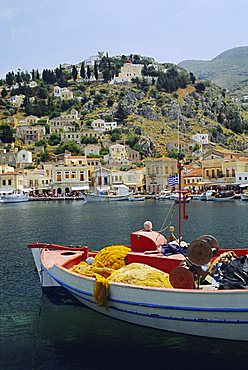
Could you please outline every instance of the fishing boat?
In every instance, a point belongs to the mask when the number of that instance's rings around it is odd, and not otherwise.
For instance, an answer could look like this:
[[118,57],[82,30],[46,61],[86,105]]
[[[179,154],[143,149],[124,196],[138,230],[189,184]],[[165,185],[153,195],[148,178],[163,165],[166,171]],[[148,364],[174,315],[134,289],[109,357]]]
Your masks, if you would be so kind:
[[136,194],[138,195],[133,195],[129,196],[128,200],[131,202],[141,201],[145,201],[146,197],[145,199],[145,196],[143,196]]
[[155,199],[158,200],[168,200],[170,199],[171,191],[169,190],[162,190],[159,194],[155,195]]
[[212,200],[219,202],[227,201],[231,201],[235,199],[235,193],[232,191],[219,191],[221,192],[217,192],[214,196],[214,199]]
[[[139,230],[130,234],[130,246],[119,245],[106,247],[97,252],[91,251],[87,246],[76,248],[36,242],[28,243],[27,247],[31,248],[42,287],[62,286],[82,303],[93,310],[110,317],[134,324],[173,332],[213,338],[248,341],[248,282],[247,271],[241,267],[248,263],[248,249],[220,249],[217,240],[210,235],[204,235],[186,245],[182,245],[181,228],[182,218],[187,219],[186,209],[183,200],[185,196],[185,191],[181,190],[181,164],[179,160],[179,191],[183,196],[179,197],[178,216],[178,239],[170,242],[160,233],[153,230],[148,221],[144,225],[144,230]],[[103,261],[112,261],[112,268],[117,262],[113,255],[106,255],[112,248],[116,248],[116,256],[121,254],[126,247],[126,254],[122,256],[123,265],[115,268],[113,273]],[[142,281],[137,271],[145,267],[150,271]],[[155,285],[155,276],[159,282]],[[126,276],[126,280],[120,277]],[[149,281],[147,276],[152,277]]]
[[101,189],[98,189],[96,193],[86,193],[85,196],[86,201],[106,202],[119,201],[128,200],[132,192],[129,191],[129,188],[124,185],[120,185],[115,188],[115,189],[106,191]]
[[203,192],[200,196],[200,200],[203,201],[213,201],[215,198],[215,191],[211,190],[207,190]]
[[22,191],[18,190],[14,190],[12,193],[4,195],[1,196],[0,201],[2,203],[14,203],[25,202],[29,201],[29,196],[25,193]]

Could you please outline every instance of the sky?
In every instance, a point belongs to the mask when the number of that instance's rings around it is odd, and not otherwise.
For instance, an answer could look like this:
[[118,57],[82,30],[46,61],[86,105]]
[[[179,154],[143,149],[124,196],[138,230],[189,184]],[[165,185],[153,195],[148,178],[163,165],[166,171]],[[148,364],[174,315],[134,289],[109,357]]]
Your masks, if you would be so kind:
[[183,60],[192,59],[210,60],[222,52],[235,47],[248,45],[248,28],[247,24],[248,0],[98,0],[0,0],[0,78],[4,78],[7,72],[20,70],[29,72],[33,69],[56,68],[59,64],[68,63],[75,64],[101,51],[108,52],[109,56],[136,54],[153,57],[157,62],[171,62],[177,64]]

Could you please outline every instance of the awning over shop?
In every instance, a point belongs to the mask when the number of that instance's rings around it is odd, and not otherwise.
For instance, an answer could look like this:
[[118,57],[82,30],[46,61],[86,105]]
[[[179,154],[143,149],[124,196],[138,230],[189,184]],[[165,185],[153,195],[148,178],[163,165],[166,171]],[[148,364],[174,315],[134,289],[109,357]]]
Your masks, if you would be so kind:
[[72,186],[71,189],[73,191],[78,191],[89,190],[89,186],[87,185],[80,185],[76,186]]
[[248,183],[244,184],[239,184],[239,187],[243,188],[248,187]]

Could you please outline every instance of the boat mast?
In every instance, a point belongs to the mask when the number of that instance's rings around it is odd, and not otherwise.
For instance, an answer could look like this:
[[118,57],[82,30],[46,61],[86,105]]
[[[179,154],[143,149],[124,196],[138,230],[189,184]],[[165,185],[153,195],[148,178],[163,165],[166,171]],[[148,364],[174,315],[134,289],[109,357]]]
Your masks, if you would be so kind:
[[179,247],[181,247],[182,229],[182,203],[183,205],[183,216],[186,221],[189,218],[186,214],[186,191],[182,190],[182,161],[184,156],[180,151],[180,140],[179,136],[180,130],[179,109],[178,107],[178,155],[177,162],[178,182],[178,191],[179,195],[178,212],[178,239]]

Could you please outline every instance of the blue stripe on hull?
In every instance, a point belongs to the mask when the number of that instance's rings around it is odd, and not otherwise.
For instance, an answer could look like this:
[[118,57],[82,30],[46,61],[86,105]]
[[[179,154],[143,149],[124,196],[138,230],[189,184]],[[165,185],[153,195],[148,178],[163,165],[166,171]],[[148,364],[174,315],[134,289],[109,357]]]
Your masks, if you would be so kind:
[[[152,318],[171,320],[183,321],[198,322],[211,323],[234,324],[248,324],[248,320],[231,320],[201,319],[177,317],[153,314],[145,313],[119,308],[110,305],[109,304],[108,308],[117,311],[139,316],[142,316]],[[142,303],[138,302],[126,301],[114,299],[110,299],[110,302],[115,302],[127,305],[147,307],[161,309],[167,309],[185,311],[218,312],[248,312],[248,308],[210,308],[201,308],[189,307],[171,306],[161,305]],[[45,269],[48,274],[63,287],[68,291],[75,296],[79,298],[83,301],[88,302],[92,304],[97,304],[92,300],[85,297],[93,297],[93,294],[74,287],[64,282],[57,278],[53,275],[49,271]]]

